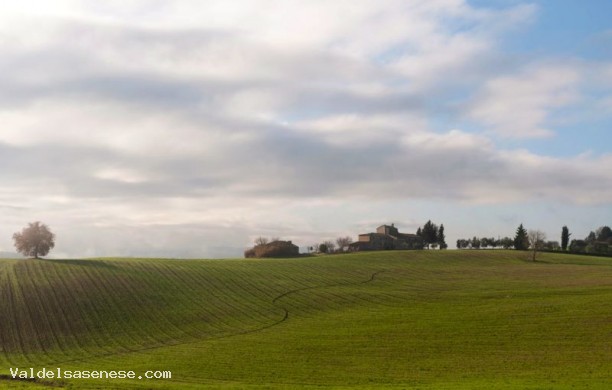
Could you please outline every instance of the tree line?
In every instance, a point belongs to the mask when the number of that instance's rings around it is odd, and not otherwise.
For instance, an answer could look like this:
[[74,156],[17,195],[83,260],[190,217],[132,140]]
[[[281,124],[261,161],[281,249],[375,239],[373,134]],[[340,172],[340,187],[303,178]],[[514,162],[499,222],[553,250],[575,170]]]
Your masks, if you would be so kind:
[[424,244],[429,250],[430,248],[434,249],[438,248],[442,250],[447,248],[448,246],[445,241],[444,224],[437,225],[430,220],[428,222],[424,224],[424,226],[417,229],[416,235],[422,238]]
[[495,249],[499,248],[508,249],[514,248],[514,240],[509,237],[498,238],[490,237],[482,237],[480,238],[475,236],[470,239],[458,239],[455,246],[459,249],[486,249],[488,248]]
[[348,251],[348,246],[354,241],[348,236],[342,236],[332,240],[327,240],[320,243],[316,243],[307,247],[308,253],[316,253],[314,252],[331,254],[332,253],[342,253]]
[[493,249],[500,248],[507,249],[526,250],[530,249],[534,251],[544,250],[549,251],[560,251],[574,253],[579,253],[612,255],[612,229],[608,226],[603,226],[593,231],[583,240],[578,239],[570,240],[571,234],[567,226],[563,226],[561,230],[561,242],[553,240],[548,242],[544,233],[539,230],[531,230],[527,231],[521,223],[516,231],[514,238],[506,237],[496,239],[493,237],[475,237],[466,239],[461,238],[456,241],[456,247],[459,249],[485,249],[489,248]]
[[[565,225],[562,232],[562,244],[565,243],[565,245],[562,245],[562,250],[566,251],[567,250],[572,253],[596,254],[603,255],[612,255],[612,229],[608,226],[602,226],[591,232],[583,239],[573,239],[569,243],[570,232]],[[569,244],[569,248],[567,245],[567,241]]]
[[538,230],[531,230],[527,231],[521,223],[517,229],[514,238],[506,237],[497,239],[493,238],[481,237],[483,238],[474,237],[471,239],[458,239],[456,245],[458,249],[476,249],[487,248],[489,247],[493,249],[498,248],[509,249],[513,248],[517,250],[532,250],[532,260],[535,261],[537,252],[544,249],[548,245],[554,245],[553,243],[545,241],[546,237],[542,231]]

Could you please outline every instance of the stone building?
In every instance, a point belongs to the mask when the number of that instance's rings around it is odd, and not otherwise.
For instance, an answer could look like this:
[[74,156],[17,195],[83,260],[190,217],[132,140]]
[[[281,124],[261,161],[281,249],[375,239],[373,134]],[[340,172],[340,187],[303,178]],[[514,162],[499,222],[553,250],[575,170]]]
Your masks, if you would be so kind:
[[378,250],[408,250],[423,249],[424,245],[423,240],[419,236],[412,234],[400,233],[393,223],[390,225],[382,225],[377,228],[375,233],[371,233],[359,234],[358,241],[354,242],[349,245],[349,251]]

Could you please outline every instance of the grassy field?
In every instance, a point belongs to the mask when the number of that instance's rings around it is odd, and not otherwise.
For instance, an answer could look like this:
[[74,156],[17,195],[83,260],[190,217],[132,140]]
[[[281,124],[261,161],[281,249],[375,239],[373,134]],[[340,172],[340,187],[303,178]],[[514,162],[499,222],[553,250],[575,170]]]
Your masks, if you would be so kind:
[[[276,260],[191,260],[113,259],[88,260],[0,260],[0,387],[27,388],[251,388],[255,389],[343,387],[407,389],[609,389],[612,384],[612,259],[543,253],[535,263],[528,261],[528,254],[514,251],[401,251]],[[53,379],[21,381],[10,379],[10,368],[78,370],[134,370],[138,376],[149,370],[172,371],[172,379]]]

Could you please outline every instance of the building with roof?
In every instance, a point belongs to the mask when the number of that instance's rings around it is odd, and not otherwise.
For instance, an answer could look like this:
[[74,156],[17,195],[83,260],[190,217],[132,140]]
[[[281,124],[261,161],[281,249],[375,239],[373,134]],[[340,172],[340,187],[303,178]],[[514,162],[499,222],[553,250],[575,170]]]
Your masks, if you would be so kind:
[[354,242],[349,245],[349,251],[362,251],[385,250],[409,250],[424,249],[423,239],[415,234],[400,233],[393,223],[390,225],[382,225],[378,227],[374,233],[358,234],[358,241]]

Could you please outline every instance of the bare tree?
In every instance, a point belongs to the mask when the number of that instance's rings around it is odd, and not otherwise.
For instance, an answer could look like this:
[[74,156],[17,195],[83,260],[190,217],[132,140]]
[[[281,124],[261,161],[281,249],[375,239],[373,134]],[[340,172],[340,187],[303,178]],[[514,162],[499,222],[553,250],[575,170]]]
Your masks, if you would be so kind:
[[347,236],[345,237],[338,237],[336,240],[337,246],[338,244],[339,251],[343,251],[345,247],[347,247],[352,241],[351,237]]
[[327,253],[333,253],[335,250],[336,245],[333,241],[329,240],[328,240],[323,243],[325,246],[327,250]]
[[28,224],[29,225],[20,232],[16,232],[13,236],[14,244],[18,252],[19,252],[26,256],[30,256],[37,259],[41,256],[46,256],[56,243],[54,243],[55,235],[50,230],[46,224],[36,221]]
[[254,242],[256,246],[260,245],[264,245],[268,243],[269,242],[267,238],[263,237],[259,236],[261,237],[256,238]]
[[529,230],[527,237],[528,237],[530,247],[532,251],[532,261],[535,261],[537,252],[539,250],[544,246],[544,242],[546,239],[546,234],[539,230]]

